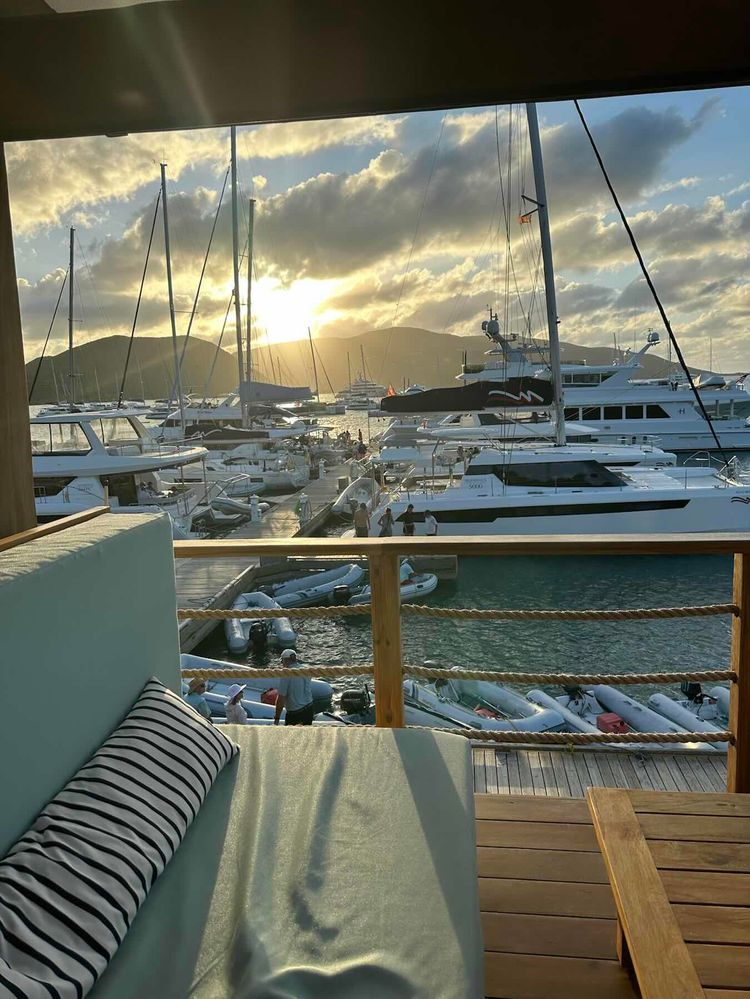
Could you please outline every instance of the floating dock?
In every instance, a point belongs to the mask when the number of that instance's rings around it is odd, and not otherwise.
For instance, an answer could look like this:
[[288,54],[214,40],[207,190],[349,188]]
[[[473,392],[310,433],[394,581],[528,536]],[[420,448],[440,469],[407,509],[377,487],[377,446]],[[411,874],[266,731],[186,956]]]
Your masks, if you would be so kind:
[[[193,609],[217,609],[228,608],[239,594],[252,588],[252,582],[260,564],[259,558],[176,559],[175,568],[178,607]],[[302,491],[309,497],[312,517],[301,526],[295,510],[300,493],[295,493],[274,506],[256,523],[249,522],[230,533],[228,537],[236,540],[287,538],[310,535],[323,526],[329,516],[331,507],[339,492],[338,479],[349,476],[350,469],[348,463],[327,468],[325,477],[310,481]],[[180,644],[182,652],[189,652],[217,626],[215,621],[188,620],[180,623]]]

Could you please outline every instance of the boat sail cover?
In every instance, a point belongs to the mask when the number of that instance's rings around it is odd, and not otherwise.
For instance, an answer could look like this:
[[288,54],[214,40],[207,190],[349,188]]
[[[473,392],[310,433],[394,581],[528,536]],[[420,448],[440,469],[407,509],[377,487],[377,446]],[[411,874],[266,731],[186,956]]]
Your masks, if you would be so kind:
[[421,414],[451,412],[465,412],[499,408],[525,408],[538,409],[551,406],[553,399],[553,387],[550,381],[533,377],[509,378],[502,382],[475,382],[464,386],[439,388],[401,395],[387,396],[381,399],[380,410],[390,414]]
[[273,403],[277,404],[310,400],[313,394],[308,386],[288,386],[254,380],[250,382],[243,381],[240,387],[240,396],[242,403],[248,404],[263,403]]

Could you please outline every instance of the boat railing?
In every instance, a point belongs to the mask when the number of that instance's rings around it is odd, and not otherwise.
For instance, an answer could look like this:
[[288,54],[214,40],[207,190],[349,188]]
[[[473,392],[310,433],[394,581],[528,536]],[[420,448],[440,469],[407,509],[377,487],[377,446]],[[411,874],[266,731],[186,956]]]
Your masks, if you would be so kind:
[[[670,684],[683,681],[729,683],[728,730],[695,732],[519,732],[455,729],[473,739],[501,744],[582,745],[718,743],[728,744],[728,790],[750,793],[750,535],[705,535],[444,537],[426,538],[299,538],[276,540],[177,541],[173,544],[176,558],[286,556],[366,557],[369,564],[371,592],[370,604],[244,611],[178,609],[179,619],[216,619],[251,617],[329,618],[353,615],[370,615],[372,624],[372,666],[298,666],[289,673],[329,678],[369,674],[374,677],[376,724],[382,727],[404,727],[404,678],[481,680],[512,684]],[[402,558],[428,555],[507,557],[593,555],[614,556],[717,555],[734,556],[733,595],[730,603],[705,605],[595,610],[470,608],[400,604],[400,565]],[[414,666],[404,663],[401,639],[402,617],[418,616],[451,619],[506,621],[510,620],[621,621],[715,616],[728,614],[732,619],[731,662],[717,669],[613,674],[530,673]],[[238,666],[232,673],[263,676],[265,671]],[[184,670],[184,675],[210,676],[211,670]]]

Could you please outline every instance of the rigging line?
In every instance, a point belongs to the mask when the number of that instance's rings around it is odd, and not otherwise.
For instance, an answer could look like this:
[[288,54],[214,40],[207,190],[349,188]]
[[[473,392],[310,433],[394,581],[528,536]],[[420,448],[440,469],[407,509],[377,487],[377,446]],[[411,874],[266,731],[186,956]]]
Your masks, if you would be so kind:
[[317,357],[322,369],[324,375],[328,384],[331,393],[335,395],[335,392],[325,366],[319,349],[313,345],[313,349]]
[[145,260],[134,314],[124,368],[117,401],[117,409],[122,408],[126,379],[132,351],[137,323],[151,250],[161,197],[161,189],[157,193]]
[[581,109],[578,100],[574,99],[574,105],[612,198],[627,234],[645,280],[651,293],[680,364],[688,380],[689,385],[719,451],[727,458],[716,431],[690,373],[678,342],[673,332],[671,324],[651,277],[629,223],[611,181],[598,148]]
[[397,320],[406,280],[410,267],[428,194],[438,157],[439,150],[448,114],[447,109],[442,117],[440,129],[434,150],[428,177],[417,218],[411,245],[402,279],[393,319],[391,325],[391,331],[388,335],[386,346],[380,368],[380,376],[382,377],[385,364],[388,355],[392,333]]
[[229,315],[234,299],[234,293],[231,291],[221,330],[210,369],[205,382],[203,395],[202,408],[205,408],[208,396],[208,392],[218,358]]
[[40,372],[50,338],[68,276],[68,270],[66,269],[52,316],[50,324],[39,360],[28,395],[28,404],[30,404],[33,394]]
[[75,238],[78,248],[83,259],[84,263],[91,285],[96,307],[103,319],[109,334],[113,336],[113,330],[111,321],[107,312],[101,303],[97,290],[92,270],[89,264],[81,241],[76,230]]
[[[526,318],[526,313],[518,284],[511,247],[509,214],[510,210],[510,189],[508,199],[508,204],[506,205],[505,191],[503,183],[503,176],[500,147],[499,132],[498,107],[495,104],[495,131],[499,184],[506,238],[506,304],[507,302],[507,270],[509,265],[511,266],[515,289],[522,315]],[[506,315],[504,319],[505,332],[507,332],[507,303],[506,305]],[[508,168],[510,172],[510,139],[508,152],[509,160]]]
[[227,168],[220,193],[217,207],[214,217],[204,258],[196,290],[185,336],[178,364],[178,371],[175,375],[169,402],[171,407],[171,399],[177,395],[178,380],[181,374],[192,326],[197,309],[204,277],[223,201],[231,168]]

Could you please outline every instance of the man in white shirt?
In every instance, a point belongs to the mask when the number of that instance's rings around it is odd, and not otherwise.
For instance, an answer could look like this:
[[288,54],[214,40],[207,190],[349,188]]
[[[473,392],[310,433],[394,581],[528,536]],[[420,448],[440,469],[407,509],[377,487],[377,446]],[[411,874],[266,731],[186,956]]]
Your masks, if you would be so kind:
[[[275,707],[274,724],[278,726],[282,710],[286,707],[285,725],[312,725],[314,714],[311,680],[308,676],[303,677],[283,677],[277,684],[278,694]],[[281,654],[282,666],[287,667],[293,667],[298,663],[295,651],[291,649],[286,649]]]
[[436,518],[432,515],[430,511],[426,509],[424,516],[425,531],[427,536],[436,536],[438,532],[438,526]]

